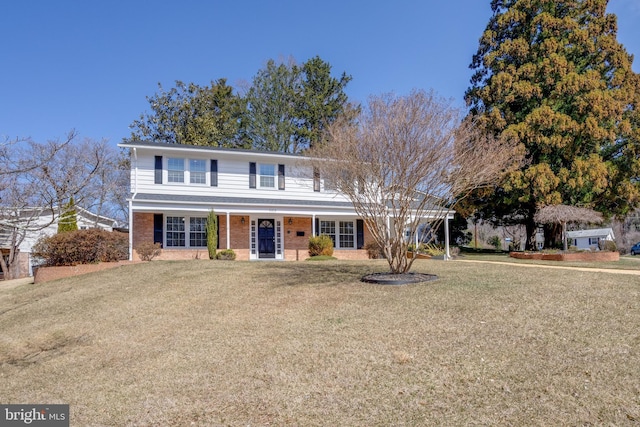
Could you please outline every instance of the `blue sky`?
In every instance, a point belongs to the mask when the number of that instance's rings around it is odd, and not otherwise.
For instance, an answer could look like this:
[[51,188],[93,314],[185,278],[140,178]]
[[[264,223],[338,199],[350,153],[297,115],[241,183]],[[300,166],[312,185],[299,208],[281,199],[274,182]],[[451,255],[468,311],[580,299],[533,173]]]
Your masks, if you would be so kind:
[[[149,108],[146,97],[156,93],[158,81],[168,90],[178,80],[204,85],[224,76],[233,87],[247,84],[267,60],[292,57],[300,63],[318,55],[333,66],[334,76],[345,72],[353,77],[346,92],[353,101],[365,101],[369,95],[390,92],[405,94],[414,88],[432,89],[463,107],[462,98],[470,77],[469,63],[490,16],[490,0],[397,0],[393,1],[349,0],[208,0],[155,1],[127,0],[57,0],[4,1],[0,7],[0,137],[31,137],[37,141],[61,138],[72,128],[83,137],[110,140],[114,145],[130,134],[129,125]],[[618,15],[618,39],[635,58],[634,71],[640,71],[640,0],[610,0],[608,11]]]

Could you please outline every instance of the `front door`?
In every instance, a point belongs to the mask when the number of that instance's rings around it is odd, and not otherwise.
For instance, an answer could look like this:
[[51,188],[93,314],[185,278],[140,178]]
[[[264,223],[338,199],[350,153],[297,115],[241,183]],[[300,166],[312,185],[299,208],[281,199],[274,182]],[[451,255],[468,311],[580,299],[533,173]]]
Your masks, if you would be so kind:
[[275,258],[275,234],[274,219],[258,219],[258,246],[259,258]]

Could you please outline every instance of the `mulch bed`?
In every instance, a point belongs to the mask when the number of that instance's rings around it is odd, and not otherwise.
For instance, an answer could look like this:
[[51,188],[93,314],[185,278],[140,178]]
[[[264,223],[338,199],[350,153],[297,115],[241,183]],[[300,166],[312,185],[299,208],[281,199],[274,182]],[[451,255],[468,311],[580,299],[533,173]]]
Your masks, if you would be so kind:
[[388,273],[377,273],[369,274],[361,278],[362,282],[384,285],[404,285],[432,281],[438,279],[437,275],[422,273],[412,273],[394,274],[386,272]]

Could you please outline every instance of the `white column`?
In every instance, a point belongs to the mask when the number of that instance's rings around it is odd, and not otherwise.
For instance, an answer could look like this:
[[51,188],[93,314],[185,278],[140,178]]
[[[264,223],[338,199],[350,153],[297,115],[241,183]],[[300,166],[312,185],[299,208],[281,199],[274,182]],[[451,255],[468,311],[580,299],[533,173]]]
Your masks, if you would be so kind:
[[129,261],[133,261],[134,260],[133,255],[133,234],[134,232],[133,227],[133,223],[132,200],[129,200],[129,231],[128,235],[129,241]]
[[445,255],[444,260],[448,260],[452,257],[450,256],[449,243],[449,215],[447,214],[445,218],[444,225],[445,245]]
[[228,211],[226,214],[226,240],[227,246],[226,244],[226,249],[231,249],[230,246],[230,214]]
[[316,216],[314,213],[312,216],[312,236],[316,236],[317,230],[315,228],[316,220]]

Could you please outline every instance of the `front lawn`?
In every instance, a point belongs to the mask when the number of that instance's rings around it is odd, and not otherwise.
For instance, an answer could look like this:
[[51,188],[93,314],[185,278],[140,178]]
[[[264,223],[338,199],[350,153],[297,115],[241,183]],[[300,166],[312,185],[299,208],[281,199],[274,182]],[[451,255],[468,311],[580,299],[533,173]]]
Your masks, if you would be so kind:
[[198,260],[175,262],[154,261],[38,285],[26,285],[0,292],[0,401],[7,403],[69,403],[72,425],[202,426],[323,425],[633,425],[640,422],[640,276],[487,264],[416,260],[413,271],[438,274],[438,281],[406,286],[385,286],[361,283],[360,276],[387,268],[384,261],[336,262],[221,262]]

